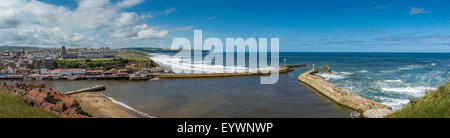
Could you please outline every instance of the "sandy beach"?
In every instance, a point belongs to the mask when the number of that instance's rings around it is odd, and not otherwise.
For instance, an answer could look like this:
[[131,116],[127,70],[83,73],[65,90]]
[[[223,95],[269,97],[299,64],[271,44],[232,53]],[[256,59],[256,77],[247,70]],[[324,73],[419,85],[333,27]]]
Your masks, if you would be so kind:
[[96,92],[87,92],[85,93],[81,93],[72,95],[71,97],[75,98],[80,104],[81,108],[86,112],[97,118],[136,118],[140,117],[131,113],[125,109],[114,103],[109,99]]

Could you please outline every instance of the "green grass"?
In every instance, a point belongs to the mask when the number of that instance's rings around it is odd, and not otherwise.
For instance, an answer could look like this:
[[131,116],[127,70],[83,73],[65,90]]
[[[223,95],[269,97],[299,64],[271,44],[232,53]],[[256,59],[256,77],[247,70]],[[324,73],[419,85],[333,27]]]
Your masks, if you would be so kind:
[[148,56],[145,52],[139,51],[124,50],[120,50],[122,51],[119,51],[119,55],[123,57],[148,57]]
[[388,116],[386,117],[393,118],[450,118],[450,83],[445,83],[445,84],[441,86],[436,90],[432,91],[429,91],[424,97],[417,99],[411,100],[411,102],[403,108],[399,110]]
[[10,92],[5,91],[0,89],[0,118],[54,118],[58,117],[48,112],[43,111],[35,108],[27,104],[24,99],[20,96]]
[[131,64],[137,64],[138,66],[139,67],[146,68],[160,66],[148,57],[150,56],[146,53],[147,52],[132,50],[121,50],[119,53],[120,56],[124,58],[129,60]]
[[114,68],[125,67],[125,65],[129,64],[130,60],[122,58],[102,58],[98,59],[72,59],[60,60],[56,61],[57,63],[57,68],[75,68],[94,69],[104,69],[108,70]]

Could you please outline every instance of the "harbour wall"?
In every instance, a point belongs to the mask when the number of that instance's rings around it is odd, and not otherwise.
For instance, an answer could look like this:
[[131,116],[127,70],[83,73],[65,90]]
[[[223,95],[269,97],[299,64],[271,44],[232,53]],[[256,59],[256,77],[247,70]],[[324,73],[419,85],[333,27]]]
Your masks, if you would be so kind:
[[[251,73],[249,72],[246,72],[242,73],[218,73],[200,74],[182,74],[168,73],[156,74],[152,74],[153,77],[162,78],[203,78],[220,77],[228,77],[241,76],[245,76],[264,75],[269,75],[272,73],[268,72],[267,73],[259,72]],[[290,68],[280,68],[279,71],[279,73],[284,73],[292,71],[292,69]]]
[[313,75],[318,72],[318,70],[314,68],[298,76],[298,80],[310,86],[315,89],[320,93],[325,96],[339,104],[358,111],[358,112],[362,113],[362,117],[373,118],[381,118],[393,112],[390,106],[382,104],[376,102],[360,96],[346,91],[346,90],[342,89],[331,83],[325,80],[320,77]]

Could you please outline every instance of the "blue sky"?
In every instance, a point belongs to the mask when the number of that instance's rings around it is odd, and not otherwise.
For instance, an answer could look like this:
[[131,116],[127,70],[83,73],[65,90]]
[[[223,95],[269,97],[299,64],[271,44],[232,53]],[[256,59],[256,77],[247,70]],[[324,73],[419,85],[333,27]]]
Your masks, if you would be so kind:
[[[172,39],[176,37],[186,37],[192,40],[194,28],[203,30],[203,38],[216,37],[223,39],[230,37],[241,37],[245,38],[252,37],[275,37],[280,38],[280,51],[317,52],[358,52],[362,51],[373,52],[450,52],[450,1],[440,0],[398,0],[394,1],[332,0],[306,0],[302,1],[274,0],[258,1],[254,0],[162,0],[111,0],[108,4],[117,4],[126,1],[130,1],[133,5],[118,9],[117,14],[131,13],[140,19],[134,25],[156,26],[162,28],[154,31],[161,35],[146,35],[147,37],[133,37],[116,47],[169,47]],[[101,24],[90,29],[71,29],[71,33],[81,34],[110,41],[112,35],[104,32],[105,28],[113,28],[108,24]],[[41,2],[51,5],[65,7],[69,11],[76,12],[81,0],[41,0]],[[85,41],[84,45],[90,45]]]

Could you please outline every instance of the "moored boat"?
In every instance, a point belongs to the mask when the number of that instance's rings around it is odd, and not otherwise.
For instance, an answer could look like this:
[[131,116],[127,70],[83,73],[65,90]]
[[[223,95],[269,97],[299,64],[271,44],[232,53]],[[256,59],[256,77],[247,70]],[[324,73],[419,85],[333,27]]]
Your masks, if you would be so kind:
[[23,78],[24,81],[31,81],[33,79],[29,78]]
[[41,83],[37,84],[34,83],[30,84],[26,84],[27,87],[34,88],[41,88],[45,87],[46,84],[45,83]]
[[68,80],[77,80],[77,77],[73,76],[74,77],[69,77]]

